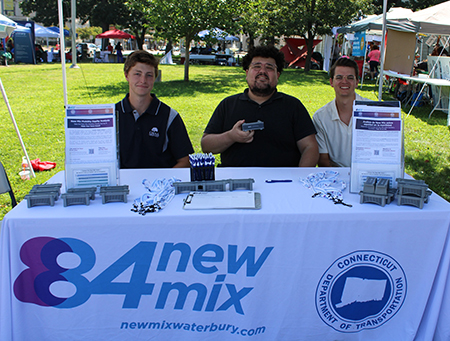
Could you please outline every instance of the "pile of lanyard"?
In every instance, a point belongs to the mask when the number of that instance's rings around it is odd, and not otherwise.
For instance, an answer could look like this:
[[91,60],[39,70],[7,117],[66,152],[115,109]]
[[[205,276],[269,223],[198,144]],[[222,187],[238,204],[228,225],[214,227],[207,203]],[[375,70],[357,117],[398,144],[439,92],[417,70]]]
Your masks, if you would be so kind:
[[346,187],[346,183],[342,180],[338,180],[339,172],[327,170],[323,172],[309,174],[306,179],[300,179],[304,186],[312,190],[314,194],[312,197],[322,197],[331,200],[336,204],[341,204],[349,207],[353,206],[343,202],[343,195],[342,193]]
[[147,213],[157,212],[164,208],[171,201],[175,195],[175,189],[172,184],[181,180],[175,178],[167,179],[163,178],[161,179],[157,179],[151,183],[145,178],[142,182],[143,186],[149,191],[145,193],[139,198],[136,198],[133,204],[131,211],[144,215]]

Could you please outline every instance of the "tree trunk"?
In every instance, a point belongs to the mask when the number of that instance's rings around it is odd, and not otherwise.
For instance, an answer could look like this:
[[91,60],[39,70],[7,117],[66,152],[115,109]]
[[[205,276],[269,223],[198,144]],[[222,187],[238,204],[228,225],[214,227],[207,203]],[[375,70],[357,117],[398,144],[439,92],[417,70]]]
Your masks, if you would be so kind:
[[250,50],[254,48],[255,46],[255,42],[253,34],[249,33],[248,36],[249,34],[248,43],[248,50]]
[[[101,48],[102,51],[105,51],[107,46],[108,46],[109,40],[110,39],[102,39]],[[102,23],[102,33],[103,33],[109,30],[109,24],[105,23]]]
[[189,67],[190,55],[189,51],[190,47],[190,43],[192,39],[193,38],[189,35],[186,35],[185,57],[184,78],[184,82],[189,82]]
[[314,36],[312,32],[310,31],[309,30],[306,38],[307,48],[307,54],[305,62],[305,72],[309,72],[311,68],[311,58],[313,51],[314,40]]

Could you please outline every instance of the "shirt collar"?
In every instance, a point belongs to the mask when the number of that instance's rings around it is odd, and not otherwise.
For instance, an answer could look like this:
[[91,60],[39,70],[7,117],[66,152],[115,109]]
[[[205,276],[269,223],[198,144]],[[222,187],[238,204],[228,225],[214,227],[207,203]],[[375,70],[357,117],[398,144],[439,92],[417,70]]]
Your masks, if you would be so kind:
[[[275,89],[275,91],[273,94],[268,100],[261,104],[266,104],[270,103],[275,100],[282,98],[282,94]],[[240,95],[239,99],[242,100],[249,101],[255,103],[248,95],[249,90],[248,88],[244,90],[244,92]]]
[[[155,94],[151,94],[152,98],[152,100],[149,106],[142,115],[146,114],[153,115],[157,115],[160,102],[160,101],[156,96]],[[133,111],[134,111],[129,100],[129,92],[122,101],[121,103],[122,107],[124,113],[131,114],[133,115]]]
[[[333,121],[340,120],[340,119],[337,108],[336,104],[336,100],[335,98],[332,102],[332,105],[334,110],[331,111],[331,118]],[[355,92],[355,100],[361,100],[364,98],[360,96],[360,95]],[[350,127],[352,123],[352,119],[351,118],[349,125]]]

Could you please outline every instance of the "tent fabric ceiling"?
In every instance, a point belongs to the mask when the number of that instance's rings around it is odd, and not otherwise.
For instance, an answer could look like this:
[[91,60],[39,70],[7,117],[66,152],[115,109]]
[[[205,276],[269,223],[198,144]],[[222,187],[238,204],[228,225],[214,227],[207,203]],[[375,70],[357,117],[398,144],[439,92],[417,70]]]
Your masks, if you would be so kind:
[[[393,8],[386,14],[386,24],[388,29],[392,29],[400,31],[435,34],[450,35],[450,1],[442,3],[413,13],[410,9],[399,8]],[[347,26],[338,29],[338,33],[356,32],[360,31],[375,30],[382,30],[383,19],[381,15],[373,17],[369,17]]]
[[419,32],[422,33],[450,35],[450,1],[447,1],[440,4],[415,12],[408,18],[410,20],[418,25],[419,25]]
[[59,38],[59,33],[57,33],[42,26],[35,23],[35,37],[44,38]]
[[1,14],[0,15],[0,38],[4,38],[8,36],[17,28],[17,24],[13,21],[7,17]]
[[[413,14],[412,10],[403,8],[398,8],[394,7],[389,10],[386,15],[387,23],[387,27],[391,29],[399,30],[404,31],[415,32],[417,29],[416,25],[406,20],[398,20],[401,19],[406,19]],[[381,31],[383,23],[383,15],[377,15],[368,17],[350,25],[341,28],[336,31],[339,33],[355,32],[371,30],[376,30]]]

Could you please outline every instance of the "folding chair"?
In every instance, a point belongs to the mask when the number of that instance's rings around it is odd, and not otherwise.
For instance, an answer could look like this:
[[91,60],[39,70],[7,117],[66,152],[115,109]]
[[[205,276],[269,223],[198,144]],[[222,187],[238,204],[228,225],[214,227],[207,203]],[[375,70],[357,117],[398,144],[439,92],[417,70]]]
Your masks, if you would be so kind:
[[16,200],[6,173],[4,168],[1,162],[0,163],[0,194],[7,193],[9,193],[11,200],[12,207],[15,207],[17,204]]

